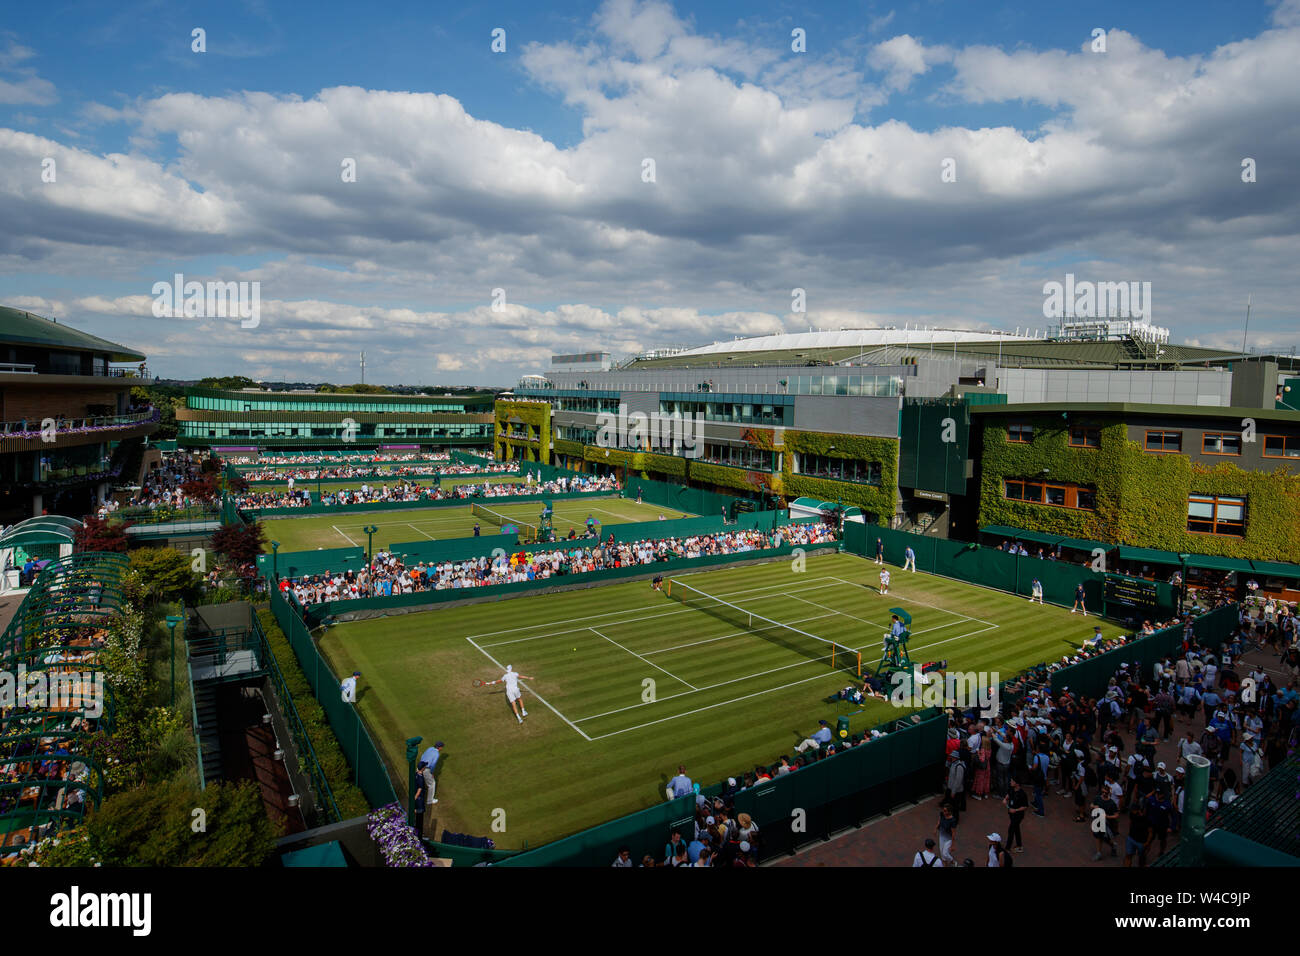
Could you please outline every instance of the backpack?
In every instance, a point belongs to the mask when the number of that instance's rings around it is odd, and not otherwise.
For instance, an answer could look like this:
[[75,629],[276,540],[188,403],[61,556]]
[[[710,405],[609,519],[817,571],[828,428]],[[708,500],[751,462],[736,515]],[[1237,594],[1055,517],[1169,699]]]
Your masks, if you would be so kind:
[[[933,868],[939,859],[939,855],[934,854],[931,859],[927,862],[923,862],[922,867]],[[924,861],[925,857],[925,850],[921,854],[922,860]]]
[[1007,868],[1014,866],[1014,859],[1011,853],[1007,849],[1002,848],[999,853],[999,857],[1000,867]]

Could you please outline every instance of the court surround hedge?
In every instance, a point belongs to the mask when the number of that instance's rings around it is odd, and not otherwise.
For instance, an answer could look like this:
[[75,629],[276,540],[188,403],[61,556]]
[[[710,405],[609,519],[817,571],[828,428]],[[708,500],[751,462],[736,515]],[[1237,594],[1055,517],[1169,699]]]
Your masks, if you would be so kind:
[[371,807],[361,790],[353,784],[354,775],[320,704],[316,701],[308,681],[288,640],[268,607],[262,607],[256,611],[269,648],[274,655],[303,726],[311,741],[312,747],[343,819],[366,815]]

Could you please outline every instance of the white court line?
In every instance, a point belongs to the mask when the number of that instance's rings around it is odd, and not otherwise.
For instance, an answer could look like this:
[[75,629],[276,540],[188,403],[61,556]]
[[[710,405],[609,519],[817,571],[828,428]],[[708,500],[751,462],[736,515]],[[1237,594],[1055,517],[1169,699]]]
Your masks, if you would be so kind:
[[[496,642],[481,645],[487,647],[494,647],[560,636],[589,629],[589,627],[580,623],[584,621],[608,616],[612,614],[629,613],[635,610],[641,610],[650,608],[627,609],[629,612],[613,612],[554,623],[574,623],[579,626],[557,630],[522,638],[517,638],[507,641]],[[605,622],[602,626],[618,626],[663,618],[670,616],[689,613],[699,609],[690,607],[682,607],[671,610],[664,610],[657,613],[621,620]],[[546,625],[533,625],[510,630],[471,635],[477,638],[518,630],[527,630]],[[801,620],[792,623],[801,623],[807,621],[822,619],[828,615],[820,615],[815,617]],[[836,585],[830,584],[804,589],[803,593],[810,590],[817,590]],[[790,596],[782,593],[781,597]],[[789,622],[775,622],[784,623],[790,626]],[[768,590],[768,588],[753,590]]]
[[679,714],[657,719],[632,727],[588,738],[593,741],[603,739],[632,731],[644,729],[657,724],[706,711],[752,698],[787,689],[814,680],[823,680],[829,675],[823,674],[793,682],[779,687],[758,692],[709,705]]
[[[755,631],[738,631],[716,637],[647,652],[647,654],[660,654],[713,642],[737,636],[748,635],[753,635]],[[793,630],[793,625],[824,619],[834,615],[830,614],[823,614],[781,625]],[[763,630],[771,629],[764,626]],[[773,622],[780,624],[782,622]],[[818,638],[822,640],[828,639]]]
[[[662,604],[648,605],[634,608],[630,608],[550,622],[552,624],[576,624],[584,621],[647,610],[662,608]],[[513,627],[490,632],[482,632],[470,636],[476,639],[523,631],[535,630],[540,627],[550,626],[546,624],[536,624]],[[736,595],[777,589],[785,585],[772,585],[728,593],[732,595]],[[828,584],[801,589],[799,593],[805,593],[810,590],[817,590],[835,585]],[[634,618],[622,623],[629,623],[639,620],[650,619],[661,615],[650,615],[645,618]],[[814,581],[821,580],[831,580],[837,581],[841,579],[826,577],[809,579]],[[566,631],[539,635],[544,637],[550,634],[569,633]],[[587,628],[583,626],[573,630],[583,630]],[[680,613],[678,612],[663,612],[667,613]]]
[[351,545],[355,547],[359,547],[359,545],[343,532],[335,525],[330,526],[341,536],[348,540]]
[[616,647],[654,667],[685,686],[690,687],[692,691],[699,690],[695,686],[662,667],[649,661],[644,657],[613,640],[592,626],[589,630],[608,641]]
[[[851,618],[865,624],[886,628],[889,624],[879,624],[863,618],[798,597],[794,594],[785,595],[806,604],[826,610],[834,614]],[[967,622],[986,623],[960,614],[956,612],[944,611],[954,616],[956,620],[943,624],[917,630],[910,632],[913,637],[921,634]],[[854,650],[861,650],[870,645],[862,645]],[[978,633],[988,629],[987,627],[972,633]],[[998,625],[990,625],[995,627]]]
[[419,533],[424,535],[431,540],[436,540],[433,535],[428,534],[420,528],[413,524],[407,521],[406,525]]
[[[814,658],[731,679],[714,684],[701,687],[694,691],[688,691],[662,697],[657,697],[654,701],[638,703],[599,714],[591,715],[577,719],[578,723],[584,722],[642,707],[649,706],[693,693],[706,691],[782,671],[817,664],[821,664],[830,659],[829,655],[821,658]],[[821,677],[832,676],[835,672],[830,674],[822,673]],[[773,689],[780,690],[782,686]]]
[[[834,578],[842,583],[878,594],[877,589],[871,586],[840,578]],[[912,598],[906,598],[908,601],[952,614],[957,614],[960,612],[954,612],[949,609]],[[972,617],[967,617],[966,619],[987,625],[990,627],[1000,627],[1000,625],[980,619]]]
[[[820,677],[833,676],[834,671],[831,675],[823,674],[818,677],[809,678],[783,685],[743,697],[735,698],[695,710],[630,727],[613,733],[621,733],[650,726],[657,723],[731,703],[768,693],[779,691]],[[777,668],[699,688],[697,692],[702,692],[742,681],[746,681],[780,671],[810,664],[818,664],[830,659],[829,656]],[[604,717],[684,696],[693,692],[683,692],[665,697],[659,697],[653,702],[641,703],[598,714],[580,718],[576,721],[579,723]],[[991,629],[988,627],[956,637],[917,648],[921,650],[964,639]],[[614,734],[605,734],[590,739],[597,740]]]
[[[559,711],[545,700],[534,688],[521,684],[521,689],[526,689],[558,717],[590,743],[592,739]],[[467,638],[468,642],[482,653],[500,669],[504,672],[504,667],[482,648],[477,645],[472,639]]]
[[[1000,628],[1001,625],[991,624],[974,631],[965,633],[956,637],[946,639],[925,645],[921,645],[915,648],[909,648],[909,655],[911,650],[925,650],[968,638],[991,630]],[[876,664],[883,658],[883,652],[880,658],[877,659]]]

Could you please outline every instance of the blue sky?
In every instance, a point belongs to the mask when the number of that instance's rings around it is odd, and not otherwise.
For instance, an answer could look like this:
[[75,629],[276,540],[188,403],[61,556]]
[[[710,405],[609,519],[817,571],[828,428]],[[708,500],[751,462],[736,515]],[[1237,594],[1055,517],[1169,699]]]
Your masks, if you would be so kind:
[[[1300,127],[1294,64],[1300,52],[1300,4],[1282,3],[658,3],[491,4],[437,9],[430,3],[268,2],[25,5],[8,11],[0,30],[0,184],[0,299],[149,351],[155,368],[174,377],[240,372],[256,376],[348,380],[364,347],[374,381],[508,383],[555,353],[597,347],[616,352],[814,326],[857,327],[919,321],[972,328],[1041,326],[1042,284],[1072,270],[1085,279],[1153,281],[1159,322],[1178,340],[1227,345],[1250,292],[1254,344],[1294,345]],[[223,319],[155,318],[149,289],[178,271],[196,279],[260,281],[264,321],[249,330]],[[337,170],[345,157],[358,159],[358,181],[343,188]],[[1247,155],[1259,162],[1259,181],[1243,185],[1237,166]],[[938,162],[955,157],[958,182],[939,187]],[[793,287],[808,289],[808,314],[789,312]],[[1105,55],[1088,50],[1096,27],[1108,31]],[[790,50],[793,28],[807,30],[807,53]],[[507,311],[487,308],[494,288],[506,290]],[[206,30],[206,53],[191,51],[192,28]],[[506,53],[491,52],[493,29],[506,30]],[[40,180],[43,159],[57,163],[56,183]],[[641,177],[645,157],[657,162],[656,182]]]

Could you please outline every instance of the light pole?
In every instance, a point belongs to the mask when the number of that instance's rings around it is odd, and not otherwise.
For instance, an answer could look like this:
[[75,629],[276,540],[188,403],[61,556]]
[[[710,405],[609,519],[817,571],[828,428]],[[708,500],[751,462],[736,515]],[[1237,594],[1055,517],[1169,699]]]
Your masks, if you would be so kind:
[[371,525],[367,525],[362,529],[367,535],[368,544],[367,545],[367,562],[368,566],[372,564],[373,560],[373,553],[372,540],[373,534],[379,530],[377,526]]
[[183,622],[182,616],[172,615],[166,616],[166,623],[170,631],[171,651],[171,705],[174,709],[175,703],[175,630],[177,625]]
[[278,588],[278,550],[282,543],[273,540],[270,543],[273,553],[273,573],[274,585]]

